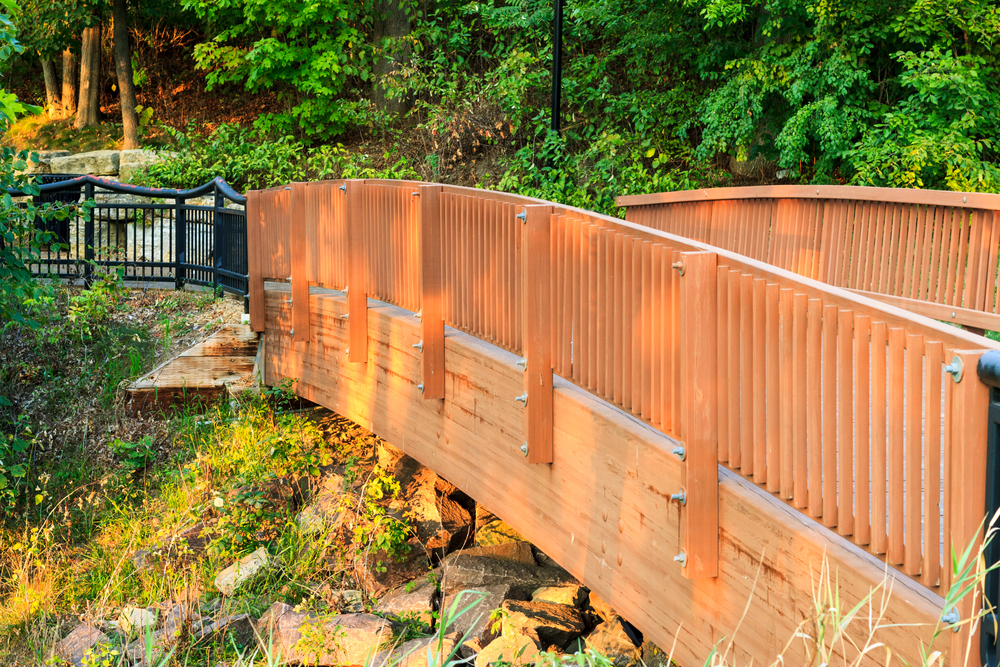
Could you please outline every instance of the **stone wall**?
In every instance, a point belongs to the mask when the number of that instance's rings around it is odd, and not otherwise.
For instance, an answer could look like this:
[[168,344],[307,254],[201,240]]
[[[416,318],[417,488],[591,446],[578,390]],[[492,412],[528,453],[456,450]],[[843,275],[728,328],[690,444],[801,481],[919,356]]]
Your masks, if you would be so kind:
[[163,156],[151,150],[135,149],[131,150],[101,150],[75,154],[62,150],[37,151],[38,162],[30,162],[26,174],[88,174],[96,176],[112,176],[123,182],[129,183],[136,172],[149,165],[163,160]]

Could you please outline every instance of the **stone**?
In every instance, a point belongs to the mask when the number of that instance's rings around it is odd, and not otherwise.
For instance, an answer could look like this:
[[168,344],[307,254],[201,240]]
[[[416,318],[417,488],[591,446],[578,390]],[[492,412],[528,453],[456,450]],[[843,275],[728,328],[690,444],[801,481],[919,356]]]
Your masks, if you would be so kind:
[[621,619],[616,616],[611,620],[600,624],[585,638],[588,647],[608,658],[617,667],[624,667],[637,663],[641,656],[641,652],[639,648],[632,640]]
[[227,596],[231,595],[243,584],[250,580],[269,566],[270,558],[266,548],[262,547],[217,574],[214,583],[216,587],[222,594]]
[[325,528],[336,529],[344,519],[347,513],[342,510],[341,503],[347,494],[344,478],[338,474],[330,474],[324,478],[322,486],[316,494],[312,502],[299,513],[297,520],[300,531],[307,534],[321,533]]
[[461,550],[461,553],[472,556],[485,556],[501,560],[507,560],[531,566],[537,565],[530,543],[522,541],[517,541],[493,545],[473,547]]
[[158,615],[155,610],[145,608],[127,607],[123,608],[118,618],[119,626],[126,635],[135,636],[142,634],[147,627],[156,627],[158,620]]
[[449,633],[455,633],[482,646],[486,646],[500,634],[493,631],[490,613],[499,608],[510,598],[512,587],[508,584],[496,586],[485,586],[448,595],[442,601],[442,618],[457,603],[456,611],[460,611],[472,602],[470,595],[482,597],[479,601],[465,613],[457,616],[447,629]]
[[162,630],[166,639],[171,640],[179,639],[184,630],[185,626],[191,621],[196,621],[200,619],[193,613],[191,604],[181,602],[172,606],[165,615]]
[[595,592],[591,591],[588,597],[589,607],[605,622],[607,622],[619,616],[603,599],[598,596]]
[[476,504],[476,513],[475,542],[476,546],[490,546],[511,542],[526,541],[523,537],[512,528],[483,506]]
[[565,653],[571,655],[585,652],[587,647],[585,637],[579,637],[573,640],[565,649]]
[[646,667],[672,667],[672,662],[669,655],[651,641],[647,640],[642,643],[640,648],[642,661]]
[[335,593],[334,597],[334,601],[338,609],[343,613],[359,613],[364,611],[364,597],[362,592],[357,590],[343,590]]
[[109,637],[93,626],[88,624],[80,624],[64,638],[56,644],[54,651],[56,656],[79,667],[83,664],[83,660],[89,649],[95,649],[100,646],[110,644]]
[[506,614],[503,620],[503,635],[517,634],[529,629],[536,634],[544,646],[554,645],[563,648],[585,631],[584,619],[579,610],[572,606],[547,602],[527,602],[508,600],[502,607]]
[[404,455],[396,463],[393,470],[394,477],[399,481],[408,516],[419,540],[429,552],[445,553],[465,545],[473,529],[471,514],[460,504],[448,496],[438,492],[438,486],[442,481],[434,472],[411,457]]
[[278,602],[266,611],[257,624],[257,634],[264,650],[270,645],[272,653],[280,651],[281,659],[287,663],[301,662],[313,665],[365,665],[375,652],[377,646],[392,637],[391,624],[386,620],[370,614],[347,614],[323,618],[311,613],[297,612],[289,605]]
[[428,581],[421,583],[415,581],[416,585],[409,584],[399,587],[388,593],[375,605],[374,610],[382,614],[390,615],[401,618],[416,618],[429,627],[433,622],[433,616],[438,596],[437,586]]
[[528,566],[513,561],[503,560],[482,556],[471,556],[458,552],[447,556],[435,571],[439,576],[442,591],[448,595],[463,589],[475,589],[481,587],[507,584],[511,585],[511,597],[515,599],[528,600],[531,593],[541,587],[564,584],[577,583],[572,577],[560,569]]
[[121,150],[119,156],[119,165],[118,176],[121,181],[130,183],[133,177],[136,173],[152,164],[162,162],[164,158],[159,154],[153,151],[141,149]]
[[409,641],[393,649],[378,653],[372,659],[369,667],[440,667],[449,663],[453,652],[457,652],[456,641],[450,637],[441,638],[434,636]]
[[192,635],[194,643],[211,642],[225,640],[226,646],[230,646],[230,638],[238,646],[248,646],[253,644],[255,638],[253,618],[248,614],[245,613],[221,617],[206,625],[201,625]]
[[119,151],[111,150],[100,150],[66,156],[50,158],[49,165],[52,173],[103,175],[117,175],[119,171],[120,159]]
[[588,598],[587,589],[577,585],[569,584],[571,585],[551,586],[542,587],[532,592],[531,599],[534,602],[548,602],[580,608]]
[[476,656],[475,667],[487,667],[499,661],[518,667],[535,663],[543,649],[541,643],[537,637],[529,633],[518,633],[507,636],[502,636],[489,644]]
[[406,541],[409,549],[405,554],[396,554],[383,550],[371,553],[365,552],[356,555],[354,562],[354,570],[355,578],[369,596],[377,598],[409,581],[422,577],[428,573],[430,564],[423,546],[417,536]]

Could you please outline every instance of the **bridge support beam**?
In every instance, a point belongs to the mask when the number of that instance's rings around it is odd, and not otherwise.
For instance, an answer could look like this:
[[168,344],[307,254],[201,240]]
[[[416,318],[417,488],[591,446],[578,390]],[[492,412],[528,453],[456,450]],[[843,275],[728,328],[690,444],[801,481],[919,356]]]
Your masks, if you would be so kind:
[[367,212],[365,208],[364,181],[349,180],[345,182],[346,189],[345,218],[347,248],[348,326],[349,334],[348,361],[366,363],[368,359],[367,287],[365,279],[367,272],[366,250],[364,242],[364,232]]
[[421,186],[416,194],[420,197],[418,224],[420,244],[421,347],[421,376],[422,394],[425,399],[443,399],[445,395],[444,332],[444,303],[440,208],[440,195],[442,186],[438,185]]
[[553,459],[553,400],[552,335],[553,305],[551,279],[551,221],[553,209],[550,205],[525,206],[522,240],[523,264],[523,331],[522,336],[525,359],[524,388],[525,436],[526,455],[529,463],[551,463]]

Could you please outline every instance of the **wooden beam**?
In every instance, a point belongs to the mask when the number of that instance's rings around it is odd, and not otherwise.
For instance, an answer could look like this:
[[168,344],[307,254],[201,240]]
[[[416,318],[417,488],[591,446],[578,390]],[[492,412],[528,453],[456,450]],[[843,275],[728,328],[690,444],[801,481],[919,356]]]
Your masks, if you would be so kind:
[[249,303],[252,331],[259,332],[264,330],[265,323],[264,314],[264,284],[262,268],[262,259],[261,226],[262,222],[260,200],[261,192],[257,190],[251,190],[246,193],[246,209],[248,264],[248,279]]
[[938,320],[962,325],[966,329],[980,336],[982,330],[1000,331],[1000,315],[970,309],[907,298],[859,290],[848,290],[853,292],[911,312]]
[[[297,378],[296,392],[367,427],[428,466],[492,510],[598,594],[653,641],[668,650],[677,640],[673,660],[682,665],[703,664],[715,646],[734,664],[771,664],[781,653],[785,664],[807,664],[806,643],[792,637],[813,614],[816,581],[825,562],[846,610],[873,592],[876,608],[881,603],[887,576],[892,590],[873,641],[885,643],[896,659],[919,664],[921,645],[947,651],[949,638],[942,634],[932,646],[933,625],[941,613],[942,599],[836,534],[736,474],[719,470],[719,577],[688,580],[670,559],[681,548],[680,511],[666,499],[683,483],[681,461],[670,453],[678,442],[561,378],[555,378],[553,401],[553,463],[545,466],[522,466],[522,409],[510,400],[524,385],[516,355],[450,328],[445,339],[446,393],[444,401],[424,401],[415,388],[421,365],[410,348],[421,326],[407,310],[375,302],[368,313],[372,355],[369,365],[344,363],[348,332],[339,322],[348,305],[341,294],[316,289],[310,297],[316,345],[293,345],[285,332],[292,313],[282,292],[267,292],[266,382],[273,385],[285,378]],[[867,641],[867,606],[860,621],[847,627],[848,637],[863,646]],[[861,664],[885,664],[885,649],[876,649]],[[849,653],[848,663],[857,657],[849,641],[835,648]]]
[[[716,308],[717,256],[714,252],[680,253],[683,275],[680,280],[681,298],[681,349],[682,429],[685,453],[684,466],[684,487],[686,502],[681,511],[681,528],[684,539],[685,566],[681,570],[687,579],[718,577],[719,542],[718,473],[718,384],[716,339],[718,328]],[[763,468],[764,460],[756,463]]]
[[528,463],[551,463],[553,459],[553,414],[552,329],[553,305],[551,281],[551,221],[553,210],[552,206],[531,205],[524,207],[523,232],[523,329],[522,336],[525,359],[524,394],[526,398],[524,431]]
[[346,192],[345,221],[347,240],[347,271],[349,336],[348,361],[366,363],[368,358],[367,315],[367,287],[365,279],[367,272],[366,250],[364,240],[365,211],[363,194],[364,182],[355,180],[345,181]]
[[441,233],[440,204],[441,185],[421,185],[418,190],[420,199],[419,215],[420,265],[421,284],[420,289],[421,317],[421,380],[424,399],[443,399],[445,390],[444,343],[444,322],[443,257]]
[[293,315],[292,322],[293,340],[297,342],[306,342],[310,340],[308,303],[309,283],[306,269],[308,260],[307,256],[306,201],[306,183],[298,182],[290,184],[289,244],[291,257],[292,275],[291,274]]

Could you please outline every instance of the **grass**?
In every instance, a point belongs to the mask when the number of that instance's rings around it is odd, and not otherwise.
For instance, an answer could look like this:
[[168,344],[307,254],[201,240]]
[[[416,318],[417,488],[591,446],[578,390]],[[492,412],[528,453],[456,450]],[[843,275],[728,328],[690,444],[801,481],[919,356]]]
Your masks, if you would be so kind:
[[[51,119],[45,114],[20,117],[8,130],[3,138],[5,143],[19,150],[66,150],[75,153],[103,150],[119,150],[123,142],[123,128],[121,123],[105,122],[93,127],[77,130],[74,126],[74,119]],[[167,143],[167,134],[155,128],[150,128],[142,143],[151,146],[161,146]]]

